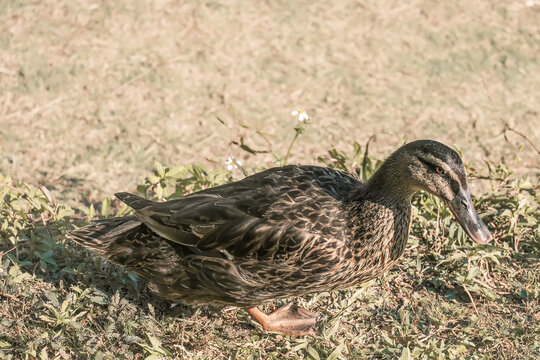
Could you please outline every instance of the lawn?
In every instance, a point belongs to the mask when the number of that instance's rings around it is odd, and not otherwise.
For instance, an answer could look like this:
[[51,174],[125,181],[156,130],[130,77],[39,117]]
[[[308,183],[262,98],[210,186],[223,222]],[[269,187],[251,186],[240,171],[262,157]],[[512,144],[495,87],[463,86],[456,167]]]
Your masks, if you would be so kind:
[[[533,1],[302,1],[250,2],[230,1],[178,2],[156,1],[45,1],[0,1],[0,359],[144,358],[227,359],[397,359],[530,359],[540,357],[540,129],[538,121],[540,98],[540,3]],[[459,149],[467,167],[475,203],[495,238],[492,244],[480,246],[468,240],[441,201],[422,193],[414,198],[413,224],[407,250],[397,265],[382,277],[355,289],[304,296],[297,301],[324,316],[320,335],[296,338],[263,331],[244,310],[232,308],[189,307],[160,300],[135,276],[96,257],[65,238],[66,232],[96,218],[123,214],[129,211],[111,196],[116,191],[134,191],[159,200],[238,179],[284,162],[299,122],[290,112],[304,108],[311,120],[292,146],[287,163],[323,164],[368,177],[380,161],[405,141],[429,137]],[[242,162],[243,168],[228,170],[225,162],[229,156]]]

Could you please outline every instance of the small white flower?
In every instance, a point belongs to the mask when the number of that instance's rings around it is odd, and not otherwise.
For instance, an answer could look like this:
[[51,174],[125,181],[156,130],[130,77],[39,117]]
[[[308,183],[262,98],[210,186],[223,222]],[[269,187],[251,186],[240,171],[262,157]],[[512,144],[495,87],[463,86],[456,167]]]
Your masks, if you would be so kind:
[[242,163],[241,161],[237,160],[230,156],[229,156],[225,162],[226,165],[227,163],[227,169],[230,171],[236,168],[241,168],[243,164]]
[[304,122],[308,120],[309,120],[309,115],[303,110],[293,110],[291,113],[292,116],[298,117],[298,119],[300,122]]

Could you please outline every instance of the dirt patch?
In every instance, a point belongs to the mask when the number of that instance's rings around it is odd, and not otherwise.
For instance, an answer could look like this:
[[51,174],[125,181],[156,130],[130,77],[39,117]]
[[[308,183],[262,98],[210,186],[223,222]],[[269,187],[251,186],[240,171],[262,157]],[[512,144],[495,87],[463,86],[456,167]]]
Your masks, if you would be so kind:
[[[312,117],[312,125],[294,147],[290,162],[311,163],[333,146],[348,150],[354,140],[364,144],[371,135],[377,135],[371,151],[382,158],[405,141],[429,137],[461,148],[466,162],[501,161],[512,163],[519,156],[516,171],[538,178],[539,155],[523,136],[505,130],[505,122],[529,138],[538,147],[540,135],[538,124],[540,70],[538,62],[540,28],[537,19],[539,7],[519,2],[404,2],[386,0],[355,3],[340,0],[329,3],[298,2],[256,3],[235,1],[191,3],[118,1],[110,3],[90,1],[3,2],[0,6],[0,169],[26,182],[47,184],[67,202],[96,201],[119,190],[132,190],[138,178],[149,173],[155,159],[167,164],[200,162],[222,164],[229,154],[241,159],[248,168],[263,168],[273,164],[272,150],[283,155],[294,134],[295,119],[289,113],[296,108],[306,109]],[[253,157],[230,142],[243,138],[252,148],[271,152]]]

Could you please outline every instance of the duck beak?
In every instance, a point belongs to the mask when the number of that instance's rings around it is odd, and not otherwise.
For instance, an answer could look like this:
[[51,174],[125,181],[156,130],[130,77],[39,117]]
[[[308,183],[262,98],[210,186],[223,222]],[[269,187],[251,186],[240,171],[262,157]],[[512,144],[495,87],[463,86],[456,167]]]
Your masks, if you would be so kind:
[[485,244],[491,241],[492,237],[486,226],[480,218],[474,207],[470,194],[468,190],[461,189],[452,201],[446,201],[449,208],[469,237],[479,244]]

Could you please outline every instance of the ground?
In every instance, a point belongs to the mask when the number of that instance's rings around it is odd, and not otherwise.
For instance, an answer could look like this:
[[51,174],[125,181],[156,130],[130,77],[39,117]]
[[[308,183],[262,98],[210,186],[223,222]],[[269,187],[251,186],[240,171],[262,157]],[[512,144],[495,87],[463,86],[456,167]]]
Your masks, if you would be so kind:
[[[538,241],[537,218],[540,145],[539,109],[540,99],[540,2],[528,1],[302,1],[245,2],[241,1],[45,1],[0,1],[0,174],[12,177],[1,181],[6,214],[17,214],[20,199],[33,195],[46,204],[55,204],[49,214],[46,206],[23,208],[32,214],[10,238],[2,228],[2,267],[13,281],[19,272],[29,275],[3,289],[0,271],[0,299],[16,318],[30,308],[36,317],[18,324],[18,335],[0,336],[0,355],[37,356],[43,349],[52,357],[70,349],[83,358],[116,351],[127,357],[149,356],[162,344],[169,356],[238,358],[295,357],[355,357],[431,356],[425,349],[439,349],[445,358],[538,356],[538,342],[526,330],[538,331],[538,277]],[[299,123],[290,111],[303,108],[311,117],[305,131],[296,141],[287,162],[316,164],[334,148],[351,155],[355,140],[364,148],[370,137],[369,155],[381,160],[405,141],[430,137],[460,150],[472,176],[471,189],[492,217],[510,220],[494,230],[504,251],[492,249],[479,256],[471,244],[457,250],[466,257],[457,259],[449,221],[440,241],[426,240],[420,215],[404,262],[372,286],[341,293],[319,294],[305,299],[328,318],[327,331],[320,338],[293,339],[260,331],[242,311],[184,308],[161,302],[153,306],[143,284],[134,289],[129,276],[62,239],[66,230],[89,220],[89,205],[108,215],[108,198],[116,191],[135,191],[160,163],[166,166],[200,164],[220,182],[245,176],[238,168],[229,173],[225,161],[229,155],[242,161],[245,175],[281,163]],[[499,265],[483,259],[496,276],[495,295],[484,297],[485,286],[470,295],[454,290],[471,279],[456,280],[437,259],[464,266],[496,251]],[[53,257],[62,253],[74,262],[64,266],[73,272],[59,276],[48,266],[35,238],[27,253],[32,265],[21,261],[25,230],[32,232],[41,217],[55,224],[53,234],[60,247],[48,242]],[[23,345],[29,338],[59,334],[58,324],[47,327],[47,309],[61,308],[65,299],[67,306],[98,307],[86,314],[85,327],[68,340],[47,339]],[[58,205],[73,207],[75,220],[58,219]],[[76,269],[81,259],[95,267],[92,280]],[[502,334],[480,314],[509,322]],[[98,337],[99,329],[115,325],[115,336]],[[439,216],[425,215],[428,230]],[[359,165],[352,160],[346,164],[351,169]],[[511,261],[525,267],[515,270]],[[36,239],[46,239],[37,229]],[[42,325],[30,325],[39,318]]]

